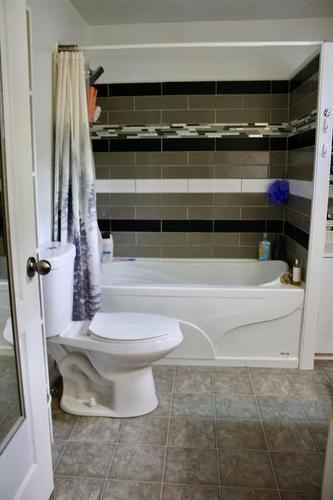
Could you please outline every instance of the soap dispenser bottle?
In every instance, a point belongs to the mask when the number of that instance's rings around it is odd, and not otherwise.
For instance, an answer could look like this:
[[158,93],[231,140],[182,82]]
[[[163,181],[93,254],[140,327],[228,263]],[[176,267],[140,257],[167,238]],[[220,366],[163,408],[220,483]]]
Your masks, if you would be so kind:
[[301,266],[298,259],[296,257],[292,270],[292,284],[298,286],[302,285],[301,284]]
[[258,259],[261,261],[266,261],[271,259],[271,243],[268,239],[268,237],[267,233],[263,233],[263,240],[259,242],[258,255]]

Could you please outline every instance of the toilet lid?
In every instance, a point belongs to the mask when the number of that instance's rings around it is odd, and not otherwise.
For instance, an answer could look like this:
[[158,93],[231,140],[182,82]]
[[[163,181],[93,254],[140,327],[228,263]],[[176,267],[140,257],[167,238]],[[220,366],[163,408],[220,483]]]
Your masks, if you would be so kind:
[[96,313],[89,327],[89,331],[93,336],[103,340],[110,340],[124,341],[150,339],[160,337],[172,333],[179,330],[179,325],[176,319],[160,315],[139,313]]

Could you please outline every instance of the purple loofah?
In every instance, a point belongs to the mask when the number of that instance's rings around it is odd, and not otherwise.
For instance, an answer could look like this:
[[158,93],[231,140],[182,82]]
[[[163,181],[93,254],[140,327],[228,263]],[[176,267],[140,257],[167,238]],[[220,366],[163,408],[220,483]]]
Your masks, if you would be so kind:
[[270,202],[274,203],[275,204],[283,204],[287,202],[289,197],[289,181],[287,180],[276,180],[270,184],[268,190],[268,195]]

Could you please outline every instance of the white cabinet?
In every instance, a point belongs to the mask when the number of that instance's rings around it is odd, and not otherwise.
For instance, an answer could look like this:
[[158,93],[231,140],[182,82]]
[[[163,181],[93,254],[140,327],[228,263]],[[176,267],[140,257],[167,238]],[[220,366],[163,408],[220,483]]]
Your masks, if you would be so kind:
[[333,253],[327,252],[324,260],[323,273],[322,277],[320,307],[319,311],[316,349],[316,353],[321,354],[333,354]]

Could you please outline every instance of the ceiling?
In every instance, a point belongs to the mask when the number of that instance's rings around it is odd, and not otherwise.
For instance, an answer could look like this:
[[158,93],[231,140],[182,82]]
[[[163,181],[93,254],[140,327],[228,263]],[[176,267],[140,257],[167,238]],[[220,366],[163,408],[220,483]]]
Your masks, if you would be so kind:
[[333,0],[70,0],[72,4],[89,25],[133,24],[138,23],[153,23],[211,21],[244,20],[287,19],[326,17],[333,17]]

